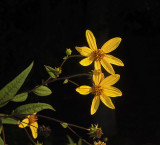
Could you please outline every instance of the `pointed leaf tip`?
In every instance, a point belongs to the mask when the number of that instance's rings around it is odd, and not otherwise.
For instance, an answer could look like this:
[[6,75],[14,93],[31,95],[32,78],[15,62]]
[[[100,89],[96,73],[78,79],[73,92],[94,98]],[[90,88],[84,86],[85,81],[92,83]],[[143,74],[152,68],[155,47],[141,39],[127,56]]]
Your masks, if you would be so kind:
[[10,82],[0,90],[0,105],[4,104],[9,101],[12,100],[12,99],[16,94],[23,84],[31,70],[33,66],[33,61],[29,66],[16,77]]

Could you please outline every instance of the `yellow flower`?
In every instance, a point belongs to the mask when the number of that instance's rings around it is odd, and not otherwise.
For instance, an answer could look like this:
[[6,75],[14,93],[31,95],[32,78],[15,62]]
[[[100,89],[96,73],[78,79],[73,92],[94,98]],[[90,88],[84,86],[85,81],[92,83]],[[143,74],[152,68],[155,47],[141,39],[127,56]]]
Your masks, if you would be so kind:
[[18,123],[20,128],[24,128],[27,127],[28,123],[29,124],[32,134],[33,138],[36,139],[38,135],[37,131],[38,127],[38,123],[37,122],[38,119],[35,112],[33,115],[28,115],[27,118],[26,118],[23,120],[21,120],[23,121]]
[[112,86],[113,85],[119,80],[120,76],[120,75],[117,74],[111,75],[105,78],[102,78],[103,76],[101,72],[94,71],[93,76],[93,80],[94,84],[93,87],[88,86],[84,85],[80,86],[81,87],[76,88],[76,91],[83,95],[88,95],[90,93],[94,93],[95,96],[94,97],[92,101],[91,110],[91,115],[93,115],[97,110],[99,106],[100,102],[100,100],[108,107],[112,109],[115,109],[115,107],[110,98],[111,97],[113,97],[122,96],[122,92],[117,88]]
[[117,65],[120,66],[124,66],[123,62],[119,59],[111,55],[107,54],[108,53],[116,49],[119,45],[121,41],[121,39],[120,37],[116,37],[111,39],[104,44],[101,48],[102,49],[97,49],[96,40],[93,34],[90,30],[86,30],[86,37],[89,47],[75,47],[78,52],[83,56],[88,57],[80,61],[80,64],[83,66],[87,66],[91,64],[94,60],[94,64],[95,70],[97,70],[101,69],[101,64],[107,72],[111,74],[115,74],[114,70],[111,64]]

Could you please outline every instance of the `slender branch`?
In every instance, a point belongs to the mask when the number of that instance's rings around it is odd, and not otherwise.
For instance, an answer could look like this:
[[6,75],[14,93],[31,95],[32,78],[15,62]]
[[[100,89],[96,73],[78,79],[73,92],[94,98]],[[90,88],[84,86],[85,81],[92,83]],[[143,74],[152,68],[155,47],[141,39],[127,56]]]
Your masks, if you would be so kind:
[[68,125],[68,129],[73,133],[84,142],[89,145],[93,145],[91,144],[84,139],[79,135],[70,127]]
[[83,73],[81,74],[77,74],[66,77],[58,78],[56,78],[52,80],[48,81],[48,83],[55,82],[56,81],[68,79],[78,77],[85,76],[89,76],[89,74]]
[[2,124],[2,129],[3,139],[4,145],[6,145],[5,137],[4,128]]
[[[38,85],[38,87],[43,86],[43,85],[51,83],[57,81],[68,79],[78,77],[85,76],[89,76],[89,74],[83,73],[81,74],[77,74],[65,77],[57,78],[55,78],[51,80],[51,78],[48,79],[40,85]],[[37,86],[36,87],[28,91],[28,93],[30,93],[34,91],[34,90]],[[80,86],[78,84],[75,85]],[[70,82],[71,82],[71,81],[70,80]]]
[[[66,123],[68,124],[67,128],[78,137],[82,139],[82,141],[89,145],[93,145],[91,144],[84,139],[73,130],[70,126],[71,126],[85,130],[89,131],[88,130],[88,129],[77,125]],[[37,115],[37,116],[51,120],[55,121],[59,123],[65,123],[65,122],[58,120],[54,118],[49,117],[41,115]]]
[[75,82],[68,79],[68,83],[69,82],[79,87],[79,84],[75,83]]
[[26,128],[23,128],[25,131],[27,135],[31,142],[35,145],[37,145],[32,138],[28,132]]
[[66,59],[64,59],[60,66],[61,69],[62,67],[66,61],[70,58],[77,57],[84,57],[81,55],[71,55],[66,57],[68,58]]
[[[64,121],[58,120],[54,118],[46,116],[40,115],[36,115],[39,117],[47,119],[52,120],[59,123],[67,123],[65,122]],[[72,126],[80,129],[87,130],[88,132],[88,128],[83,127],[76,125],[68,123],[67,124],[70,126]]]

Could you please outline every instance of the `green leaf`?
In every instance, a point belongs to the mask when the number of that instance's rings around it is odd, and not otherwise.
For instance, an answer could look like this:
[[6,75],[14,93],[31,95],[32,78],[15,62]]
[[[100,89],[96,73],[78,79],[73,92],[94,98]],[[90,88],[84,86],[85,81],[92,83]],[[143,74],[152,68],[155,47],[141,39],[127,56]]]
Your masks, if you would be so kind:
[[17,125],[18,121],[12,118],[2,118],[2,124],[10,124]]
[[33,66],[33,63],[30,63],[32,64],[28,67],[15,78],[9,83],[0,90],[0,105],[4,104],[12,99],[16,94],[23,84],[25,80],[30,72]]
[[63,128],[67,128],[68,127],[68,123],[61,123],[61,124]]
[[40,86],[40,87],[35,88],[33,92],[35,94],[39,96],[47,96],[51,94],[52,92],[48,87],[44,86]]
[[15,96],[12,100],[14,102],[22,102],[26,100],[28,96],[28,92],[24,92],[24,93],[19,94]]
[[59,75],[57,70],[49,66],[44,65],[44,66],[46,70],[50,76],[51,78],[55,78],[59,76],[57,75]]
[[1,137],[0,138],[0,145],[4,145],[4,143]]
[[32,114],[40,111],[46,109],[50,109],[54,111],[56,110],[50,105],[45,103],[29,103],[31,104],[26,104],[18,107],[11,113],[14,114]]
[[65,79],[63,83],[64,84],[68,83],[68,79]]
[[74,143],[70,136],[67,135],[68,141],[69,139],[69,144],[66,145],[76,145],[76,143]]
[[19,122],[17,120],[12,118],[5,114],[0,114],[1,122],[3,124],[11,124],[15,125]]
[[82,140],[80,139],[79,138],[78,145],[82,145]]

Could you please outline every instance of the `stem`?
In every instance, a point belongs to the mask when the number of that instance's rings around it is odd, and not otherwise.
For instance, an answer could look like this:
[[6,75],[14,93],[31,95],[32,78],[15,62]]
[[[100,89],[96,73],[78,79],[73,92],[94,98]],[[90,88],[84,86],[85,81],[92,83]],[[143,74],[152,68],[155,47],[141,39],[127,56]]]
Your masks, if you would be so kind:
[[51,78],[50,76],[49,78],[40,85],[39,85],[28,91],[28,93],[29,93],[33,92],[35,88],[42,86],[46,84],[48,84],[48,82]]
[[67,59],[64,59],[61,65],[60,66],[61,69],[62,67],[66,61],[70,58],[77,57],[84,57],[81,55],[70,55],[72,56],[67,56]]
[[6,145],[5,137],[4,128],[2,124],[2,129],[3,139],[4,145]]
[[[59,123],[65,123],[67,122],[61,121],[51,117],[40,115],[36,115],[39,117],[47,119],[52,120]],[[76,125],[68,123],[67,123],[70,127],[71,126],[81,129],[89,131],[88,130],[87,128]]]
[[[68,124],[67,128],[78,137],[81,139],[82,139],[82,141],[89,145],[93,145],[91,144],[84,139],[73,130],[70,126],[71,126],[85,130],[89,131],[87,130],[89,129],[76,125],[67,123]],[[52,120],[59,123],[66,123],[66,122],[61,121],[54,118],[49,117],[41,115],[37,115],[37,116],[47,119]]]
[[72,81],[68,79],[68,83],[69,82],[79,87],[79,85],[73,81]]
[[[36,87],[39,87],[44,85],[47,84],[57,81],[62,80],[73,78],[78,77],[85,76],[89,76],[89,74],[84,73],[82,74],[78,74],[72,75],[67,77],[57,78],[51,80],[51,77],[44,82],[40,85],[39,85],[32,89],[27,92],[29,93],[33,92]],[[73,81],[69,81],[75,84],[76,86],[80,86],[79,85],[73,82]]]
[[48,83],[55,82],[56,81],[68,79],[78,77],[85,76],[89,76],[89,74],[84,73],[82,74],[77,74],[66,77],[58,78],[56,78],[52,80],[48,81]]
[[93,145],[91,144],[84,139],[79,135],[70,127],[68,125],[68,129],[73,133],[79,138],[83,140],[82,141],[89,145]]
[[31,142],[35,145],[37,145],[29,134],[26,128],[24,128],[25,131],[27,135]]

